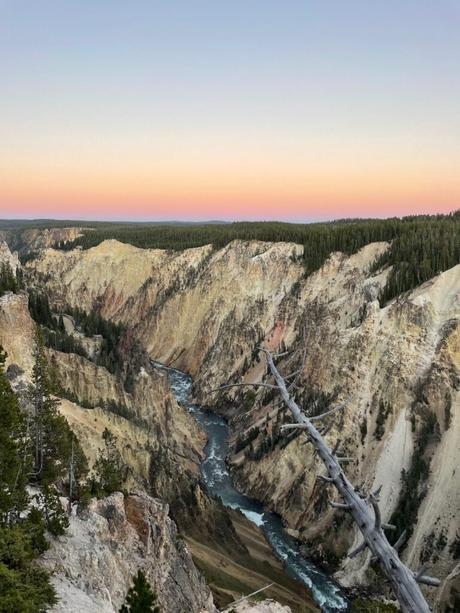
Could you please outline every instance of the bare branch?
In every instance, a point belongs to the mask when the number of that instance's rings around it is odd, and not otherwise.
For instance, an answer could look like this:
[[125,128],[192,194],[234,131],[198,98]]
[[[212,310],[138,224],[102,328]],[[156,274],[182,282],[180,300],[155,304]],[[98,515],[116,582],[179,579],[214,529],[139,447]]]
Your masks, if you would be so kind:
[[294,429],[306,429],[306,425],[305,424],[297,423],[292,423],[290,424],[285,424],[281,425],[280,429],[281,431],[285,430]]
[[439,587],[441,583],[441,582],[438,578],[434,578],[423,574],[421,570],[418,574],[414,574],[416,582],[418,583],[433,587]]
[[247,600],[253,596],[271,587],[275,583],[271,583],[255,591],[232,602],[223,609],[220,610],[219,613],[225,613],[230,610],[231,607],[233,611],[234,606]]
[[396,552],[398,552],[404,543],[406,539],[407,534],[407,530],[404,530],[401,534],[396,542],[393,547],[394,548]]
[[426,571],[428,567],[428,564],[423,564],[418,573],[414,573],[416,580],[423,576]]
[[229,384],[225,385],[213,389],[209,392],[212,393],[226,389],[230,388],[239,387],[243,387],[247,386],[254,387],[261,387],[265,388],[279,390],[278,386],[264,383],[237,383],[233,384]]
[[314,421],[321,420],[330,415],[336,412],[345,408],[346,404],[345,402],[338,405],[332,409],[321,414],[316,416],[313,416],[309,417],[309,421]]
[[397,529],[396,525],[392,524],[384,523],[382,523],[382,529],[387,530],[393,531]]
[[367,545],[368,544],[364,541],[354,549],[348,554],[348,557],[351,559],[355,557],[360,553],[366,549]]
[[438,587],[441,583],[439,579],[428,576],[424,574],[428,567],[428,565],[423,565],[422,567],[416,575],[415,573],[415,578],[417,582],[430,586],[434,587]]
[[331,507],[343,510],[349,510],[352,508],[351,505],[343,503],[339,503],[332,501],[329,502],[329,503]]
[[382,527],[381,516],[381,514],[380,509],[376,500],[372,494],[370,496],[370,501],[374,510],[375,518],[375,529],[376,531],[380,531]]
[[382,489],[383,485],[381,484],[373,493],[374,498],[377,500],[378,500],[378,498]]
[[[326,466],[329,478],[333,480],[336,487],[352,517],[362,534],[365,542],[372,554],[372,559],[378,560],[384,574],[390,582],[404,613],[430,613],[430,609],[420,589],[413,572],[404,565],[398,557],[395,550],[389,543],[383,531],[380,510],[377,503],[377,493],[369,496],[369,502],[373,505],[374,513],[370,512],[367,501],[363,499],[346,476],[338,460],[328,447],[313,423],[315,419],[322,418],[343,407],[342,405],[315,418],[310,418],[305,415],[295,401],[290,395],[285,382],[278,370],[269,351],[262,349],[266,356],[268,366],[286,406],[292,414],[295,423],[302,423],[307,426],[306,430],[316,451]],[[428,585],[435,585],[436,580],[423,575],[419,581]],[[342,503],[332,503],[335,508]]]
[[292,373],[288,375],[284,376],[284,378],[285,380],[290,379],[293,377],[297,376],[299,374],[304,370],[302,369],[298,369],[300,370],[295,371]]
[[335,456],[338,450],[341,443],[342,442],[340,438],[336,440],[336,442],[332,451],[332,455],[334,455]]

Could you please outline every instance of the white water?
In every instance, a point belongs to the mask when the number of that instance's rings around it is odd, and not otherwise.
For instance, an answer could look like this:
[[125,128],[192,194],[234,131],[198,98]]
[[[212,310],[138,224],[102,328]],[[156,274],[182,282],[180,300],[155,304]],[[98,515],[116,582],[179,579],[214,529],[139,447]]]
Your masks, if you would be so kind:
[[208,435],[208,442],[205,449],[206,457],[201,466],[202,480],[209,494],[219,498],[225,506],[241,511],[249,520],[262,529],[275,554],[283,563],[287,573],[308,587],[311,591],[316,602],[325,613],[343,612],[348,609],[347,601],[337,584],[319,568],[301,554],[299,543],[285,532],[280,517],[274,513],[266,512],[260,503],[240,493],[234,487],[226,463],[226,458],[228,451],[228,428],[223,418],[214,412],[208,411],[190,402],[190,392],[193,380],[186,374],[154,362],[155,367],[166,371],[172,389],[178,402],[190,412]]

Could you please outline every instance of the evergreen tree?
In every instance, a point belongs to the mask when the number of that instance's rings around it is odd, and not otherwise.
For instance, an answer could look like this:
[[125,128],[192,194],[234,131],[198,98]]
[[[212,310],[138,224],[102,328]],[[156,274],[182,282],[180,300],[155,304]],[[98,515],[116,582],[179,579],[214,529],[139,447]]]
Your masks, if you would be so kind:
[[[37,551],[34,546],[34,542],[28,530],[29,526],[26,522],[21,525],[17,525],[7,528],[0,528],[0,613],[41,613],[47,611],[51,605],[57,601],[53,587],[50,583],[48,573],[33,563],[34,559],[42,550]],[[42,543],[46,542],[42,539]]]
[[120,609],[120,613],[160,613],[159,606],[155,605],[157,598],[157,594],[153,591],[142,570],[138,570],[138,574],[133,577],[133,585],[128,592],[125,603]]
[[[384,302],[420,284],[442,271],[460,263],[460,211],[446,215],[413,216],[380,220],[364,219],[337,220],[333,222],[306,224],[294,224],[278,222],[237,222],[230,224],[199,224],[191,226],[179,226],[155,224],[101,224],[96,228],[65,244],[64,249],[72,249],[79,245],[86,249],[94,246],[107,239],[113,238],[139,247],[180,250],[211,244],[218,250],[234,240],[258,240],[270,242],[292,242],[303,245],[303,259],[306,275],[310,274],[319,268],[330,254],[336,250],[350,255],[369,243],[383,241],[391,243],[391,247],[376,263],[376,269],[384,265],[393,265],[382,298]],[[297,257],[291,256],[292,261],[296,261]]]
[[27,429],[16,398],[5,375],[4,368],[6,355],[0,348],[0,613],[40,613],[45,611],[56,602],[55,594],[46,572],[33,564],[33,559],[47,548],[42,513],[37,509],[32,509],[26,518],[20,516],[29,503],[26,486],[32,458],[28,451]]
[[[37,333],[35,356],[35,361],[29,393],[33,408],[33,417],[30,424],[30,429],[33,445],[33,468],[31,474],[32,480],[45,486],[55,483],[60,479],[69,478],[69,465],[72,460],[72,499],[76,499],[82,487],[82,482],[88,471],[86,459],[65,418],[59,414],[57,408],[59,401],[52,396],[53,384],[50,378],[44,348],[43,338],[40,332]],[[56,373],[52,370],[54,378]]]
[[64,510],[59,497],[59,494],[55,487],[47,484],[43,486],[41,492],[35,496],[38,508],[41,512],[45,522],[46,527],[53,536],[59,536],[64,534],[69,525],[69,520],[67,515]]
[[33,408],[33,417],[30,430],[34,448],[33,453],[34,458],[32,475],[35,481],[47,483],[53,482],[62,475],[64,468],[62,464],[62,454],[64,443],[62,433],[64,427],[63,418],[58,415],[57,410],[58,401],[51,396],[52,387],[50,382],[44,350],[43,335],[37,329],[35,355],[35,361],[32,374],[32,383],[29,389],[29,395]]
[[6,355],[0,346],[0,525],[8,524],[27,506],[28,498],[25,488],[27,481],[27,474],[30,468],[30,462],[27,458],[27,440],[24,419],[19,408],[16,396],[12,390],[4,370]]
[[116,437],[106,428],[102,435],[105,445],[105,449],[100,451],[97,459],[94,465],[94,474],[91,485],[91,490],[94,495],[100,496],[109,495],[117,491],[121,491],[127,476],[127,469],[116,446]]
[[0,264],[0,295],[8,291],[16,293],[19,288],[16,275],[9,264],[10,263],[4,262]]

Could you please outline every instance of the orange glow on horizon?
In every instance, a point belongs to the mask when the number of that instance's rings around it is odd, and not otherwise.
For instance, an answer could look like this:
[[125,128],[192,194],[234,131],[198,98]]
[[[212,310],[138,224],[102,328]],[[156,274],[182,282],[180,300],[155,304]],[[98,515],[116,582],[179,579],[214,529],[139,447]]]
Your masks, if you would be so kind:
[[251,167],[236,165],[229,170],[217,164],[182,164],[177,168],[164,164],[153,169],[141,164],[123,167],[109,166],[104,170],[87,163],[73,169],[54,167],[48,164],[27,168],[13,162],[6,172],[0,166],[0,215],[11,216],[78,218],[175,219],[303,219],[366,216],[399,216],[407,214],[447,212],[457,208],[460,202],[460,190],[455,170],[444,167],[442,174],[433,172],[433,167],[394,165],[377,165],[338,167],[324,167],[318,164],[303,168],[269,165],[266,160]]

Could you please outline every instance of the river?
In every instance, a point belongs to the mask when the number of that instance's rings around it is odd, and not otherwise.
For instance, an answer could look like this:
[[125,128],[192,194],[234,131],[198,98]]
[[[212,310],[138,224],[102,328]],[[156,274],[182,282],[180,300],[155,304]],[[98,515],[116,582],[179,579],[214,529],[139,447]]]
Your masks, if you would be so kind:
[[205,409],[191,402],[192,378],[186,374],[175,369],[168,368],[154,361],[155,368],[166,371],[171,388],[178,402],[190,412],[207,434],[208,440],[205,450],[205,458],[201,466],[202,480],[209,494],[220,498],[225,506],[239,510],[251,521],[262,529],[276,556],[282,561],[287,573],[310,589],[316,602],[325,613],[342,612],[348,610],[348,603],[339,586],[322,570],[301,554],[299,542],[285,532],[281,519],[277,514],[265,511],[261,504],[237,491],[233,485],[226,462],[228,451],[228,427],[224,419],[216,413]]

